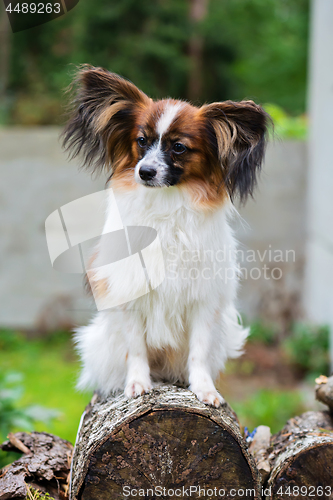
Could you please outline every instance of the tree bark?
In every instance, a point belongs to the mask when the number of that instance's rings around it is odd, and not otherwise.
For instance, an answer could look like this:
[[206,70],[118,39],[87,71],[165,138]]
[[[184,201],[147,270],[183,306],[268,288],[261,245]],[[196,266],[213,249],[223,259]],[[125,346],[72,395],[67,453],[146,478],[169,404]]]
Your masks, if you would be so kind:
[[[261,499],[259,475],[252,456],[248,453],[247,444],[241,435],[236,415],[226,403],[218,409],[207,406],[198,401],[191,391],[169,385],[163,385],[138,398],[129,400],[122,394],[103,399],[96,395],[84,414],[76,442],[72,465],[71,500],[95,500],[125,498],[124,493],[129,493],[128,499],[141,494],[148,498],[157,498],[159,490],[164,498],[175,498],[169,490],[179,490],[182,498],[187,496],[184,490],[195,487],[207,490],[205,494],[201,494],[200,498],[213,498],[208,489],[218,491],[224,489],[215,498],[235,498],[231,489],[247,491],[247,498]],[[192,496],[198,496],[198,490],[192,490]]]
[[269,457],[272,469],[267,485],[265,499],[280,500],[288,498],[304,500],[314,498],[333,499],[333,419],[328,411],[319,412],[309,411],[298,417],[290,419],[282,430],[272,438],[271,443],[273,450]]
[[208,4],[208,0],[190,0],[190,11],[189,15],[193,31],[192,35],[189,41],[188,52],[189,50],[190,68],[188,87],[188,96],[191,101],[196,101],[201,97],[202,91],[203,60],[204,42],[203,37],[199,31],[199,25],[207,15]]
[[27,490],[29,486],[35,490],[49,493],[54,500],[62,500],[66,498],[67,484],[69,477],[70,465],[73,448],[72,444],[68,442],[50,434],[42,432],[32,432],[31,434],[22,432],[19,432],[14,435],[9,435],[10,439],[1,445],[2,450],[7,451],[24,452],[23,456],[0,471],[0,500],[23,500],[27,498]]
[[10,49],[11,33],[9,20],[7,16],[3,2],[0,2],[0,48],[1,46],[0,55],[0,100],[3,100],[6,96],[9,77],[9,69]]

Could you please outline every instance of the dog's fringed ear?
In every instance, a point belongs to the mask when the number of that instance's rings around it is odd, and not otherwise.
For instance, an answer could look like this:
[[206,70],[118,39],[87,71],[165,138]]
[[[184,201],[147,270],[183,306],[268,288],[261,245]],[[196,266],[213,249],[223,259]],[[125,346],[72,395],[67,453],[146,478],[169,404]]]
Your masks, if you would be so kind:
[[260,170],[264,155],[270,117],[260,106],[251,101],[244,101],[238,102],[226,101],[203,106],[202,111],[214,131],[213,152],[222,166],[224,184],[232,200],[238,194],[242,203],[246,200],[248,196],[252,196],[257,180],[257,175]]
[[111,170],[114,162],[120,154],[124,154],[124,144],[128,144],[128,131],[133,128],[135,108],[146,106],[151,100],[133,84],[115,74],[101,68],[84,65],[78,71],[70,89],[74,93],[71,116],[62,135],[63,145],[72,159],[82,153],[85,168],[90,168],[94,171],[105,168]]

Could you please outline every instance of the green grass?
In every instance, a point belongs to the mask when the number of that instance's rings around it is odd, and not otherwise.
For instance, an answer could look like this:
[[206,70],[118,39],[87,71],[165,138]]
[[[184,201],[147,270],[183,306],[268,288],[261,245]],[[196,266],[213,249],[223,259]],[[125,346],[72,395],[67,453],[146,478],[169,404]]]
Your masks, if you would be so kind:
[[237,401],[233,402],[229,401],[236,413],[242,426],[247,427],[252,430],[259,425],[266,425],[270,427],[273,434],[281,430],[287,421],[292,417],[300,414],[305,411],[301,395],[294,391],[282,391],[261,389],[245,400],[241,402]]
[[48,493],[43,493],[38,490],[35,489],[30,486],[29,487],[27,493],[27,495],[26,500],[54,500],[53,496],[52,498]]
[[[59,416],[49,423],[37,422],[34,426],[36,431],[45,431],[53,433],[74,443],[81,415],[92,394],[83,394],[76,391],[75,384],[79,369],[78,360],[74,354],[68,334],[59,332],[54,334],[49,338],[33,340],[27,340],[21,335],[14,332],[0,331],[0,367],[5,372],[19,372],[24,376],[21,384],[24,388],[24,392],[16,405],[21,408],[32,405],[40,405],[46,408],[51,408],[59,411]],[[14,427],[14,431],[22,430]]]

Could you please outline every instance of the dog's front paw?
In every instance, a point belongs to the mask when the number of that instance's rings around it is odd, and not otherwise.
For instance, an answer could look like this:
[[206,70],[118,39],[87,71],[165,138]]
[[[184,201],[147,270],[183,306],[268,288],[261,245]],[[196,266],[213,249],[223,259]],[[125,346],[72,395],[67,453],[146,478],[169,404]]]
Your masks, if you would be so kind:
[[152,389],[152,385],[150,381],[144,382],[140,381],[131,381],[129,382],[128,382],[125,388],[124,392],[127,398],[134,398],[144,394],[148,392]]
[[204,403],[215,407],[219,407],[225,401],[223,397],[216,391],[216,389],[194,388],[191,385],[190,389],[197,397],[200,401]]

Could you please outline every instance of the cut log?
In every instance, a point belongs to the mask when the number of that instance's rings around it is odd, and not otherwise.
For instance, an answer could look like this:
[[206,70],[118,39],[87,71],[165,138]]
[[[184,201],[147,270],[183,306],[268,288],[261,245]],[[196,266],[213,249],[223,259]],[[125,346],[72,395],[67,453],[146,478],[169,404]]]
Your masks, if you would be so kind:
[[324,376],[320,376],[316,381],[317,383],[315,391],[316,391],[316,399],[328,406],[332,414],[333,412],[333,376],[332,376],[328,378]]
[[249,448],[250,453],[254,456],[255,461],[261,477],[262,483],[266,481],[270,473],[271,467],[268,459],[269,453],[271,450],[271,446],[270,442],[271,438],[271,432],[268,426],[261,425],[257,427],[256,432],[250,445]]
[[200,498],[238,498],[237,490],[241,490],[241,495],[253,499],[261,499],[259,475],[252,456],[248,453],[247,444],[241,435],[236,415],[226,403],[218,409],[201,404],[191,391],[170,385],[163,385],[136,399],[129,400],[122,394],[104,399],[96,396],[83,415],[73,456],[70,500],[101,500],[140,496],[148,498],[173,498],[190,496],[198,496],[200,486]]
[[282,430],[272,438],[271,443],[273,450],[269,457],[272,469],[267,485],[265,499],[284,500],[288,498],[304,500],[313,498],[328,499],[333,499],[333,419],[328,411],[319,412],[309,411],[298,417],[290,419]]
[[27,498],[27,491],[28,487],[41,492],[49,494],[55,500],[62,500],[66,498],[67,482],[69,478],[70,465],[73,449],[72,444],[68,442],[50,434],[42,432],[32,432],[31,434],[22,432],[9,435],[9,440],[1,445],[1,449],[5,451],[24,452],[23,456],[11,464],[5,467],[0,473],[0,500],[22,500]]

